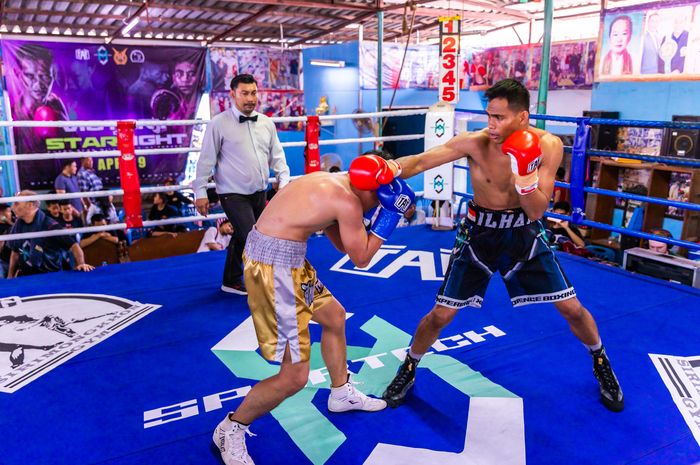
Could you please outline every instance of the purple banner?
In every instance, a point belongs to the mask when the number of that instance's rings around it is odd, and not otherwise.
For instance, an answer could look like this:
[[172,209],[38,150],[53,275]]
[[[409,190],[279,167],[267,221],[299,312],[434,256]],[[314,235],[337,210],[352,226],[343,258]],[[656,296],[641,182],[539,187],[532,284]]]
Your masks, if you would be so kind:
[[[113,45],[2,40],[5,77],[13,121],[40,120],[49,121],[131,119],[193,119],[204,88],[206,50],[197,48]],[[65,128],[15,128],[13,134],[17,154],[75,151],[114,150],[117,146],[115,128],[69,127]],[[136,129],[136,149],[183,147],[190,146],[192,126],[154,126]],[[157,184],[170,177],[178,177],[184,170],[188,154],[175,155],[138,156],[138,166],[142,184]],[[20,188],[52,189],[55,177],[60,173],[60,160],[18,161]],[[119,186],[118,157],[110,158],[95,158],[94,167],[106,187]]]

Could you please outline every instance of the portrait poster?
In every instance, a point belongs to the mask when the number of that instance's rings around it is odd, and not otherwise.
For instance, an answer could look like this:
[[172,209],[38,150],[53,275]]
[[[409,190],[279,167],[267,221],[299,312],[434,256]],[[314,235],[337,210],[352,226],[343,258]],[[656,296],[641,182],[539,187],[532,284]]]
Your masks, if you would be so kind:
[[635,6],[605,10],[601,16],[601,25],[598,43],[600,51],[596,68],[595,80],[600,82],[605,81],[650,81],[695,80],[700,79],[700,1],[671,0]]
[[[168,120],[193,119],[205,86],[205,49],[184,47],[110,45],[95,43],[66,43],[17,40],[2,40],[3,70],[13,121],[55,121],[143,119]],[[16,154],[113,150],[117,148],[116,129],[112,127],[76,127],[58,128],[15,128],[13,132]],[[193,127],[153,125],[136,129],[135,144],[137,149],[157,149],[189,147]],[[157,184],[171,177],[178,177],[184,170],[188,154],[162,154],[136,157],[142,184]],[[53,189],[54,180],[61,170],[61,160],[17,161],[19,183],[21,189]],[[106,187],[119,186],[118,158],[95,158],[93,166]]]

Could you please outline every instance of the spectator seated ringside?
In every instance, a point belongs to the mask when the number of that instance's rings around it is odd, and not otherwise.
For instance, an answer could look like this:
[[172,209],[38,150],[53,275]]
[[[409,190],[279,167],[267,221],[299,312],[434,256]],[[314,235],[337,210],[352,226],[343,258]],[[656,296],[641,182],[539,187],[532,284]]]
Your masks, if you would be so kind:
[[207,229],[201,241],[197,252],[205,252],[219,250],[223,250],[227,248],[230,242],[233,232],[233,227],[228,219],[217,220],[217,227],[211,227]]

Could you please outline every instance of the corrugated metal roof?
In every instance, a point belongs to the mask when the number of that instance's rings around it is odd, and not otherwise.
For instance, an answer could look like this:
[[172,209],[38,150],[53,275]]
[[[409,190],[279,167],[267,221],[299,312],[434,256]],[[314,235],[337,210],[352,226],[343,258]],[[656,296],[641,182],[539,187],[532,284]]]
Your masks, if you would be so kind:
[[[363,24],[363,37],[368,40],[377,40],[377,11],[384,11],[384,39],[391,40],[406,35],[413,16],[413,31],[421,31],[421,38],[437,36],[437,17],[442,16],[462,15],[462,29],[464,33],[482,33],[535,19],[541,19],[544,2],[522,4],[517,0],[415,0],[407,3],[402,0],[247,0],[236,1],[216,0],[157,0],[146,2],[123,0],[80,1],[76,0],[0,0],[0,32],[28,34],[65,35],[68,29],[73,36],[95,36],[109,38],[170,38],[176,40],[195,40],[209,43],[226,41],[262,42],[275,44],[284,43],[298,45],[358,40],[357,24]],[[565,15],[567,10],[598,12],[600,0],[555,0],[556,15]],[[125,35],[126,26],[137,16],[139,22]],[[608,0],[608,5],[614,5],[617,0]]]

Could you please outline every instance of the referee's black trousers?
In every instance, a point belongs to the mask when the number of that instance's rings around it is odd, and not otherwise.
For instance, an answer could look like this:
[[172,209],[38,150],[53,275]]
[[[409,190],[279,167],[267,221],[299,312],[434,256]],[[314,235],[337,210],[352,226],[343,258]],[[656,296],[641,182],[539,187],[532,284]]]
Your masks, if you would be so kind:
[[243,267],[242,256],[246,239],[263,210],[266,203],[266,191],[259,191],[249,195],[239,194],[223,194],[219,196],[222,207],[234,230],[232,238],[228,246],[223,278],[223,286],[231,287],[243,280]]

